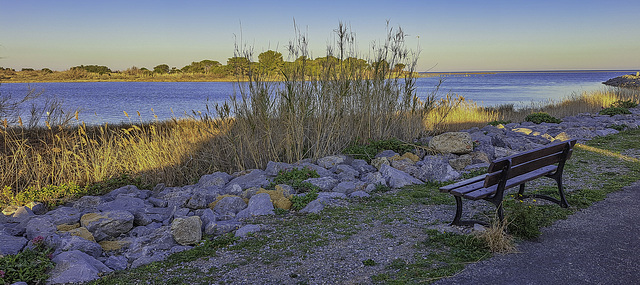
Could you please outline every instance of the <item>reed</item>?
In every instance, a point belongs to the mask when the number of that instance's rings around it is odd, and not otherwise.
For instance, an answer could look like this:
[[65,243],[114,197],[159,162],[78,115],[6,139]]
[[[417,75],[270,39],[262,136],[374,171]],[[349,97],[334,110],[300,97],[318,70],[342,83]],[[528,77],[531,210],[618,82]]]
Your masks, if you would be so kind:
[[[164,183],[168,186],[192,185],[203,175],[218,171],[233,172],[248,169],[265,167],[268,161],[294,162],[306,158],[317,158],[338,153],[353,142],[396,138],[407,142],[431,134],[464,129],[497,120],[522,121],[525,116],[534,112],[546,112],[557,117],[587,112],[594,113],[618,100],[640,101],[640,92],[615,88],[576,95],[559,102],[548,102],[517,109],[510,105],[487,108],[451,93],[438,100],[437,88],[422,101],[416,97],[413,73],[418,54],[404,47],[404,32],[400,29],[388,28],[386,40],[371,47],[373,52],[368,65],[359,63],[354,34],[342,24],[336,31],[336,41],[327,47],[327,56],[320,68],[309,69],[307,36],[299,32],[287,47],[290,57],[295,64],[285,65],[278,70],[284,80],[274,81],[272,75],[259,69],[237,70],[244,78],[237,82],[237,95],[222,105],[215,106],[217,117],[208,112],[185,118],[159,122],[95,126],[86,126],[79,120],[77,112],[61,110],[54,100],[48,105],[58,107],[38,110],[45,123],[22,123],[20,117],[9,109],[29,100],[0,100],[0,190],[0,203],[23,203],[15,198],[16,193],[27,191],[37,192],[51,185],[93,185],[127,174],[149,185]],[[237,47],[236,54],[251,60],[253,51],[247,47]],[[78,195],[78,191],[67,193],[69,197]],[[392,68],[404,64],[405,70]]]

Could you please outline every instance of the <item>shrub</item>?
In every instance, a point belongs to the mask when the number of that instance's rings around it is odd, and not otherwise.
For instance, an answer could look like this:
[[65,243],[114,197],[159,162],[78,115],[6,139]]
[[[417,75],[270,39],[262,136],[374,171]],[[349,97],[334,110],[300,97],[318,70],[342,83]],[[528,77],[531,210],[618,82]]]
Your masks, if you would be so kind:
[[31,284],[44,284],[48,277],[47,271],[53,268],[55,264],[50,260],[52,250],[44,245],[44,239],[41,235],[32,240],[33,248],[28,248],[21,252],[15,255],[7,255],[0,258],[0,284],[10,284],[21,281]]
[[312,190],[304,195],[297,196],[295,195],[290,198],[290,200],[292,203],[291,209],[294,210],[300,210],[302,209],[313,200],[317,199],[318,195],[317,191],[316,190]]
[[546,113],[542,112],[538,113],[533,113],[527,116],[526,115],[525,121],[530,122],[532,122],[536,124],[539,124],[543,122],[550,123],[561,123],[562,121]]
[[274,179],[269,186],[269,188],[274,188],[278,184],[286,184],[291,186],[295,189],[300,192],[306,192],[316,189],[314,185],[302,181],[311,178],[318,178],[320,177],[316,171],[309,169],[305,167],[301,169],[292,169],[287,171],[283,170],[279,171],[278,175]]
[[365,160],[370,163],[375,156],[382,151],[387,150],[392,150],[398,153],[402,153],[411,152],[415,150],[415,146],[401,141],[395,138],[385,140],[376,140],[378,141],[370,140],[365,143],[357,142],[353,142],[346,148],[341,152],[351,156],[356,159],[361,159]]
[[618,131],[623,131],[629,127],[625,124],[621,124],[619,125],[613,125],[609,126],[609,128],[614,129]]
[[611,107],[628,108],[634,108],[638,106],[638,103],[636,103],[632,100],[618,100],[611,105]]
[[601,115],[607,115],[611,116],[623,114],[631,114],[631,113],[627,108],[621,107],[613,107],[613,104],[612,107],[610,107],[603,109],[598,113]]

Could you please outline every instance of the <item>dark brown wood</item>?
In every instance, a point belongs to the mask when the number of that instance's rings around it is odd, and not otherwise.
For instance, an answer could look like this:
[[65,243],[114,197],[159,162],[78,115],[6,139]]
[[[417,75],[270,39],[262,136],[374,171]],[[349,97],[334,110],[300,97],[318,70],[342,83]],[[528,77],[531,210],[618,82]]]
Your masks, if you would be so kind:
[[564,141],[550,144],[542,148],[531,150],[525,152],[502,158],[495,160],[490,166],[487,172],[490,173],[494,172],[501,171],[504,167],[509,159],[511,159],[512,165],[518,165],[525,162],[547,156],[555,153],[562,152],[566,144],[569,143],[571,149],[576,144],[576,139],[571,141]]
[[480,181],[484,181],[485,177],[488,174],[484,174],[475,177],[458,182],[448,185],[438,188],[443,192],[448,192],[452,190],[453,189],[468,185]]
[[[563,152],[559,152],[537,159],[529,161],[516,165],[512,166],[508,174],[507,179],[509,179],[522,175],[526,173],[546,166],[555,164],[561,161],[564,157]],[[489,187],[499,183],[501,171],[491,173],[486,176],[485,181],[484,187]]]
[[[544,176],[551,174],[557,170],[557,165],[550,165],[542,168],[531,171],[525,174],[519,176],[513,177],[507,181],[505,186],[505,190],[519,185]],[[494,194],[497,190],[497,185],[492,185],[494,186],[480,188],[475,191],[469,191],[463,195],[463,197],[472,200],[477,200],[485,198]]]

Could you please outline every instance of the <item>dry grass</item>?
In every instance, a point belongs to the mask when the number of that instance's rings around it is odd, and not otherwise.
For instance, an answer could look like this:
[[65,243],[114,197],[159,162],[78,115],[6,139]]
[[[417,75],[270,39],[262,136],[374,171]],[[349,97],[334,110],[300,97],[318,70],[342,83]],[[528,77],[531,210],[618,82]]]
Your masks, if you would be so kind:
[[492,252],[497,253],[505,254],[514,252],[516,250],[514,240],[512,236],[507,233],[507,228],[509,223],[509,219],[504,218],[504,221],[500,221],[496,215],[493,220],[490,226],[483,231],[478,234],[478,237],[486,242]]
[[[249,72],[246,78],[238,82],[238,96],[221,106],[215,106],[219,118],[206,114],[199,117],[147,124],[90,126],[68,124],[76,120],[51,109],[43,127],[28,127],[21,124],[19,118],[12,124],[11,117],[5,117],[0,125],[0,187],[17,192],[30,188],[37,190],[47,186],[73,183],[83,186],[107,180],[125,173],[140,179],[146,184],[164,183],[170,187],[194,183],[203,175],[217,171],[233,172],[253,168],[264,168],[268,161],[294,162],[304,158],[315,158],[338,153],[352,142],[396,138],[407,142],[431,133],[463,129],[497,120],[521,121],[529,113],[542,111],[558,117],[585,112],[594,112],[618,100],[640,101],[639,92],[611,89],[572,97],[564,101],[517,110],[510,106],[484,108],[453,94],[437,101],[435,92],[422,101],[416,97],[413,73],[418,55],[404,47],[404,33],[399,29],[389,29],[387,39],[373,48],[374,54],[369,61],[371,68],[364,68],[356,60],[355,36],[342,25],[337,29],[336,42],[328,47],[327,58],[319,72],[310,72],[304,59],[309,57],[306,35],[299,35],[288,46],[290,57],[297,60],[279,70],[285,80],[278,82],[258,70]],[[236,50],[238,56],[253,57],[249,48]],[[397,64],[405,64],[405,73],[391,69]]]

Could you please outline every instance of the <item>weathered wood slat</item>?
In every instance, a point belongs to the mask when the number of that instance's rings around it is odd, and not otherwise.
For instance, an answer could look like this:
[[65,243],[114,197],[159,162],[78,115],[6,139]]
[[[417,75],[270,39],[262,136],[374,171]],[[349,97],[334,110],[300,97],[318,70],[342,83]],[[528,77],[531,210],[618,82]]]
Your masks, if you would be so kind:
[[484,180],[487,174],[483,174],[483,175],[478,176],[468,179],[445,186],[439,188],[441,192],[448,192],[456,188],[475,183],[481,180]]
[[562,152],[568,142],[572,149],[576,141],[572,140],[573,141],[564,141],[550,144],[541,149],[537,149],[531,150],[511,156],[498,159],[493,162],[488,169],[488,173],[499,171],[506,166],[508,160],[511,159],[512,165],[516,165],[532,160],[538,159],[552,154],[558,152]]
[[[563,157],[563,152],[558,152],[541,158],[516,165],[512,166],[507,176],[507,180],[527,173],[528,172],[550,165],[555,164],[561,161]],[[499,183],[502,175],[502,171],[498,172],[494,172],[487,175],[485,182],[484,187],[489,187]]]
[[[552,173],[557,170],[557,165],[550,165],[545,167],[535,170],[519,176],[514,177],[506,181],[505,190],[519,185],[538,178]],[[487,188],[483,187],[475,191],[470,191],[463,195],[463,197],[472,200],[478,200],[492,195],[496,193],[497,189],[497,184]]]

